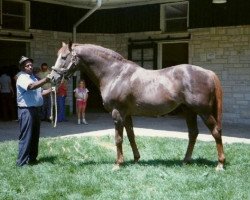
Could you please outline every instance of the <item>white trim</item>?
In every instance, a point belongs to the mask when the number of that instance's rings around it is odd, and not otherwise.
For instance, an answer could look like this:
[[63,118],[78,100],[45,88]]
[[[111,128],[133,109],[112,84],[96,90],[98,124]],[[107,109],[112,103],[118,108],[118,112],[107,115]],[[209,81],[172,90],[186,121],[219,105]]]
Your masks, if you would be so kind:
[[[177,1],[179,2],[174,2],[163,4],[161,4],[160,11],[160,28],[163,34],[164,33],[169,33],[171,32],[167,32],[166,29],[167,28],[166,25],[166,21],[170,21],[178,19],[187,19],[187,28],[186,32],[188,31],[189,23],[189,1]],[[180,5],[182,4],[186,4],[187,6],[187,16],[185,17],[176,17],[168,19],[165,16],[165,10],[166,6],[175,5]]]
[[5,41],[18,42],[23,42],[28,43],[32,42],[28,39],[20,39],[12,38],[14,39],[10,38],[1,38],[1,35],[0,37],[0,41]]
[[162,32],[163,33],[164,33],[166,28],[165,21],[165,8],[166,4],[161,4],[160,9],[160,28]]
[[[154,4],[167,3],[180,2],[187,1],[185,0],[153,0],[155,1],[149,0],[105,0],[103,3],[101,8],[99,9],[109,9],[122,8],[138,6]],[[94,8],[92,7],[96,5],[95,4],[96,0],[87,0],[83,1],[77,0],[79,1],[73,0],[34,0],[32,1],[38,2],[54,4],[58,5],[62,5],[72,7],[74,7],[88,9]]]
[[0,31],[2,28],[2,0],[0,0]]
[[162,42],[160,42],[156,45],[158,45],[158,48],[157,53],[158,51],[157,60],[157,66],[158,64],[157,68],[160,69],[162,69]]
[[26,2],[25,11],[25,18],[26,16],[25,21],[25,30],[29,30],[30,28],[30,20],[31,22],[30,17],[31,19],[30,12],[30,2]]

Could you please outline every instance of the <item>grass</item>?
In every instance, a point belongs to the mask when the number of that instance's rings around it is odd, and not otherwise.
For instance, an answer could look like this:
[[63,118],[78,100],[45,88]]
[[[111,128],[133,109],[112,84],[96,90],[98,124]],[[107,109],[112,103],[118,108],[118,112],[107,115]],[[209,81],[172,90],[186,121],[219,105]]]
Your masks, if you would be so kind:
[[226,170],[222,172],[216,172],[215,167],[217,163],[217,154],[214,142],[197,142],[194,154],[194,160],[191,165],[183,166],[181,162],[186,149],[187,141],[178,139],[160,138],[137,137],[138,146],[141,154],[141,159],[139,164],[133,164],[133,156],[127,138],[125,138],[124,147],[125,163],[123,167],[116,171],[112,170],[116,154],[113,137],[106,136],[104,137],[98,137],[41,139],[40,143],[39,164],[32,166],[26,166],[22,168],[16,167],[15,163],[17,152],[17,141],[12,141],[0,143],[0,199],[4,199],[9,200],[16,199],[20,200],[35,199],[53,200],[58,199],[103,199],[172,199],[195,199],[199,200],[203,199],[220,200],[224,199],[228,200],[233,199],[250,199],[250,159],[249,155],[250,151],[250,145],[244,144],[229,144],[225,145],[227,160]]

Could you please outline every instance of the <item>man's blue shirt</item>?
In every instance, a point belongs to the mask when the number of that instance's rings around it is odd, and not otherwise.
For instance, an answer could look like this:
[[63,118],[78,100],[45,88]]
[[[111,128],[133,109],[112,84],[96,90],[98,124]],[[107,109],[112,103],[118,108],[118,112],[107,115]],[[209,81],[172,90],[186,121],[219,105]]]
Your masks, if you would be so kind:
[[30,90],[29,91],[28,86],[36,81],[38,81],[37,80],[34,75],[31,75],[24,72],[21,72],[18,76],[17,83],[16,81],[17,97],[17,103],[18,107],[35,107],[42,106],[43,104],[42,90],[43,89],[39,88],[32,90]]

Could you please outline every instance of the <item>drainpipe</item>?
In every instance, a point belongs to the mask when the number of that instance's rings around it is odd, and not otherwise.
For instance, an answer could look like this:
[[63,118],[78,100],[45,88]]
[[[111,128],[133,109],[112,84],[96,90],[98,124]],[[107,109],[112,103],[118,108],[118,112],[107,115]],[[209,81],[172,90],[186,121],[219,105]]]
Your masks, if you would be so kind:
[[87,13],[79,20],[74,24],[73,29],[73,41],[75,44],[76,40],[76,28],[85,20],[93,13],[98,9],[101,7],[102,1],[103,0],[97,0],[96,6]]

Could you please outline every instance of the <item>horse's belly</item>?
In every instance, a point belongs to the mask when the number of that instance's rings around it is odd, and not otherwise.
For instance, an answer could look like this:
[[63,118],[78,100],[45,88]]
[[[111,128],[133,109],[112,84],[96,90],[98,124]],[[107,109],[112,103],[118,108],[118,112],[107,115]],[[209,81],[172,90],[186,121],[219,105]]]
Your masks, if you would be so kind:
[[179,105],[175,102],[170,102],[172,103],[158,104],[145,104],[147,103],[141,104],[136,104],[134,108],[132,109],[131,110],[131,114],[134,115],[152,116],[157,116],[166,114],[174,110]]

